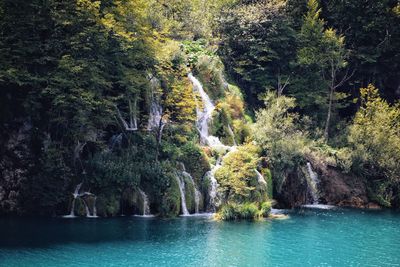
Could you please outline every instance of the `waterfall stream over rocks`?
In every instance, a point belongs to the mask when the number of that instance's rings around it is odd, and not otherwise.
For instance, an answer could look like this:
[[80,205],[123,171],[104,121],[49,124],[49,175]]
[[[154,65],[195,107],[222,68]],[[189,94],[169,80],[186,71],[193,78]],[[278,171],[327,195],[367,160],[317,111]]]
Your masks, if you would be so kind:
[[183,177],[180,177],[178,174],[175,176],[178,184],[181,196],[181,205],[182,215],[186,216],[190,214],[187,208],[186,204],[185,187],[185,183],[183,179]]
[[[79,183],[75,188],[74,193],[72,193],[73,197],[72,201],[71,206],[70,214],[63,216],[65,218],[74,218],[76,217],[75,212],[76,201],[79,199],[84,206],[85,210],[86,217],[91,218],[97,218],[97,212],[96,203],[97,197],[93,194],[87,191],[80,193],[81,188],[83,183]],[[92,209],[89,208],[88,201],[89,198],[92,198]]]
[[[207,211],[215,212],[220,204],[220,198],[218,194],[218,183],[215,177],[215,173],[222,165],[223,159],[231,153],[237,150],[237,146],[233,130],[230,125],[227,124],[228,132],[232,139],[233,146],[228,146],[223,144],[218,137],[209,134],[209,124],[212,120],[212,114],[215,109],[215,107],[210,98],[205,91],[200,81],[193,76],[191,72],[187,75],[193,85],[193,89],[194,93],[200,95],[202,101],[202,105],[198,104],[196,112],[197,116],[197,121],[196,126],[200,135],[200,143],[203,145],[208,146],[217,151],[221,155],[217,160],[216,164],[212,168],[212,169],[205,174],[204,178],[209,180]],[[266,183],[264,177],[256,169],[259,184],[265,187]]]
[[312,198],[312,202],[302,206],[303,207],[307,208],[324,209],[330,209],[335,208],[335,206],[329,205],[320,204],[320,192],[318,188],[318,185],[320,181],[317,173],[314,171],[310,162],[307,162],[307,174],[306,178],[308,186],[308,189],[310,193]]
[[138,191],[142,199],[143,204],[142,209],[142,215],[136,215],[134,216],[145,217],[154,217],[154,215],[152,215],[150,209],[149,200],[147,195],[143,190],[139,189],[138,190]]

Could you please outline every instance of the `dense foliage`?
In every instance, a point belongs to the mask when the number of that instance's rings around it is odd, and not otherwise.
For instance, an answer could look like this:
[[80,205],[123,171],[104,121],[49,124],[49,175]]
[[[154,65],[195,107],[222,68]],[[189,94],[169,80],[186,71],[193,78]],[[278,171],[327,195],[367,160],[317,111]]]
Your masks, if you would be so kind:
[[[400,206],[399,136],[400,58],[400,4],[395,0],[361,1],[317,0],[191,0],[132,0],[122,1],[92,0],[44,1],[0,0],[0,213],[57,215],[66,214],[70,207],[75,187],[83,181],[82,190],[97,195],[99,214],[112,217],[118,213],[144,211],[139,189],[147,193],[151,211],[164,216],[175,216],[183,212],[180,182],[186,186],[186,204],[192,213],[198,200],[203,211],[208,208],[210,181],[206,179],[214,168],[221,203],[219,215],[222,219],[253,219],[269,215],[271,198],[280,191],[285,180],[294,173],[303,172],[307,161],[323,162],[366,183],[370,199],[384,206]],[[224,146],[219,150],[209,145],[200,145],[197,116],[203,107],[200,94],[196,93],[188,76],[190,72],[199,80],[215,106],[208,122],[209,134],[219,138]],[[157,122],[149,122],[155,110]],[[200,192],[200,200],[196,199],[196,192]]]

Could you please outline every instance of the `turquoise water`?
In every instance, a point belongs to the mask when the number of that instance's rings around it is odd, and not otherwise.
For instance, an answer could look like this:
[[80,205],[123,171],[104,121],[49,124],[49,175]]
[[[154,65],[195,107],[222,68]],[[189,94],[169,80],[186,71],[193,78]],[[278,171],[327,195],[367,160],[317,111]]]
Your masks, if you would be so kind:
[[254,223],[248,222],[216,222],[204,217],[189,217],[164,220],[153,218],[142,218],[126,217],[107,219],[0,219],[0,266],[159,266],[400,266],[400,213],[385,211],[370,212],[355,210],[301,210],[290,214],[290,218],[286,220],[268,220]]

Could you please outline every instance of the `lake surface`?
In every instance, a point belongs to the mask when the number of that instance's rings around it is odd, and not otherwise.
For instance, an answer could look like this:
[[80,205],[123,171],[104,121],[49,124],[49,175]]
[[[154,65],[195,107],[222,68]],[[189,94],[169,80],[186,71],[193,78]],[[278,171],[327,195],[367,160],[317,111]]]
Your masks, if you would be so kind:
[[143,266],[400,266],[400,213],[387,211],[333,210],[307,210],[292,211],[288,220],[269,220],[257,222],[216,222],[206,217],[183,217],[166,220],[151,218],[124,217],[109,219],[16,219],[6,218],[0,219],[0,266]]

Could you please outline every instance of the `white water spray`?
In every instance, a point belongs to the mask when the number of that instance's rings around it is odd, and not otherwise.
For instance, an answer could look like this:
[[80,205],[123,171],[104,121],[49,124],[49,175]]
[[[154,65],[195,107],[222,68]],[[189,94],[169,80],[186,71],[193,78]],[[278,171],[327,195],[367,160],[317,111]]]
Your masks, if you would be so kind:
[[312,196],[313,202],[312,204],[319,204],[319,194],[318,187],[319,179],[317,173],[313,171],[312,167],[310,162],[307,162],[307,168],[309,179],[307,179],[310,191]]
[[[70,214],[62,217],[67,218],[75,218],[75,211],[76,199],[80,199],[83,204],[85,209],[86,217],[91,218],[97,218],[96,200],[97,198],[93,193],[87,192],[79,193],[80,190],[82,186],[82,182],[76,186],[76,187],[73,194],[73,201],[72,199]],[[84,200],[85,195],[87,197],[93,197],[92,215],[90,209],[85,199]]]
[[133,108],[130,101],[129,102],[129,125],[127,122],[123,117],[119,109],[117,107],[117,112],[118,116],[122,123],[126,131],[134,131],[138,130],[138,126],[136,112],[136,100],[133,106]]
[[185,188],[185,184],[184,179],[177,174],[176,174],[175,178],[176,178],[180,190],[181,198],[181,204],[182,214],[186,216],[190,214],[189,213],[187,209],[186,203]]
[[139,188],[139,192],[142,198],[143,206],[142,208],[143,216],[147,216],[151,215],[150,211],[149,202],[148,198],[145,192],[140,189]]
[[188,172],[184,171],[183,170],[182,174],[189,179],[189,180],[192,184],[194,188],[195,196],[194,194],[195,206],[195,213],[199,213],[199,207],[201,194],[199,190],[197,188],[193,179],[193,178]]
[[262,174],[256,169],[255,170],[257,176],[258,182],[261,186],[266,186],[267,184],[267,183],[264,178]]

